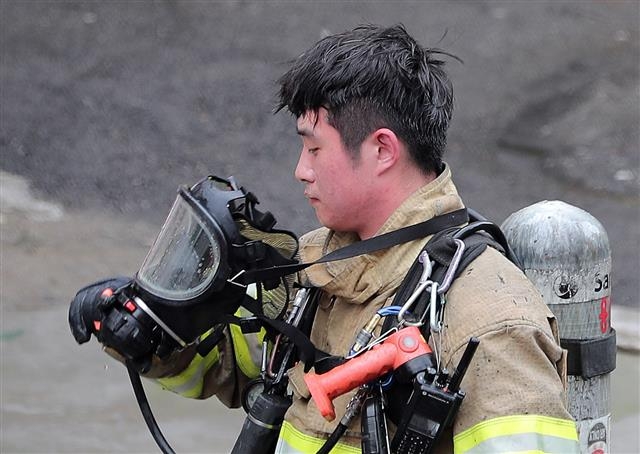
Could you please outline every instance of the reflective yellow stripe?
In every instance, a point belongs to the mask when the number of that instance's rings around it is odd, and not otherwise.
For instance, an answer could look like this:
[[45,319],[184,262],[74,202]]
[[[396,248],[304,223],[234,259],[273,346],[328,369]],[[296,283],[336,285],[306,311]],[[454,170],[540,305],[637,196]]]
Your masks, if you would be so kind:
[[555,452],[561,453],[572,452],[578,452],[578,438],[575,423],[569,420],[537,415],[516,415],[491,419],[478,424],[454,437],[454,453],[483,452]]
[[[286,421],[284,421],[279,436],[278,444],[276,448],[276,453],[282,454],[305,453],[311,453],[316,452],[326,443],[324,439],[314,437],[303,433],[299,431],[291,424]],[[361,447],[355,447],[338,442],[335,447],[331,450],[331,454],[361,454]]]
[[[217,346],[204,358],[197,354],[185,370],[174,376],[155,380],[164,388],[188,398],[199,398],[202,393],[204,376],[219,359],[219,351]],[[249,378],[256,378],[260,372],[259,362],[261,355],[262,344],[266,331],[262,328],[259,333],[244,335],[238,325],[229,325],[236,362],[241,371]],[[235,315],[240,317],[251,315],[241,307]],[[214,331],[211,329],[200,337],[202,341]]]
[[[260,364],[262,356],[262,343],[267,331],[262,327],[258,333],[242,333],[241,328],[237,325],[229,325],[230,329],[236,363],[245,376],[252,378],[256,378],[260,372]],[[240,318],[254,315],[244,307],[240,307],[234,315]],[[247,290],[247,294],[255,298],[255,284],[251,284]]]
[[252,349],[254,353],[258,345],[253,345],[253,350],[249,345],[248,340],[242,332],[240,327],[236,325],[229,325],[230,327],[231,336],[233,343],[233,348],[237,365],[244,374],[246,376],[250,378],[256,378],[260,373],[260,367],[256,363],[252,357]]
[[[202,395],[204,377],[207,372],[219,359],[219,352],[216,346],[211,352],[204,357],[196,354],[187,368],[179,374],[171,377],[162,378],[155,380],[164,388],[185,397],[192,398],[198,398]],[[204,337],[210,333],[207,333]]]

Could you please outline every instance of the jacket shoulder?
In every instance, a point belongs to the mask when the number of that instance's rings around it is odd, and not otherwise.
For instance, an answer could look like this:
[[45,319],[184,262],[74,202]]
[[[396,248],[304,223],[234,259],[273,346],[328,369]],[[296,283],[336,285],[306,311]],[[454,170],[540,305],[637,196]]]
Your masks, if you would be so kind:
[[553,314],[545,304],[539,292],[524,273],[495,249],[488,248],[470,264],[454,282],[447,295],[444,316],[445,328],[442,333],[443,359],[448,368],[457,364],[470,337],[478,337],[480,343],[471,367],[461,385],[468,395],[456,420],[454,434],[468,429],[486,420],[516,415],[538,415],[570,420],[565,404],[564,383],[564,354],[558,342],[556,322]]
[[479,335],[506,325],[524,324],[537,327],[550,336],[555,337],[549,321],[554,318],[553,314],[545,304],[540,293],[522,271],[497,250],[489,247],[464,269],[458,278],[453,283],[447,294],[445,309],[445,323],[449,330],[453,330],[454,338],[456,330],[463,330],[465,335]]

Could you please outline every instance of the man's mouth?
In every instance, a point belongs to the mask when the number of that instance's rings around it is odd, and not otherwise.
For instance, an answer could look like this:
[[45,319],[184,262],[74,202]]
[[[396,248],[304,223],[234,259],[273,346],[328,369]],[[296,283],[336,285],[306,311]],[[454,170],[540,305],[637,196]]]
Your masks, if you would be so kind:
[[305,191],[304,195],[308,200],[309,203],[312,204],[318,201],[319,199],[306,192]]

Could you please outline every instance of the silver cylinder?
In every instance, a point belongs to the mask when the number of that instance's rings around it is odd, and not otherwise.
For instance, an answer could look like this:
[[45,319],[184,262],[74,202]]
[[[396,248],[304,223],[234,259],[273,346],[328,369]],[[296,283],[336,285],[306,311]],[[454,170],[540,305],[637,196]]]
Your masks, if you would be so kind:
[[[545,301],[557,318],[562,346],[573,345],[580,347],[598,344],[596,350],[600,356],[603,351],[615,365],[615,333],[611,329],[610,281],[611,267],[611,253],[607,234],[601,223],[586,211],[561,201],[543,201],[521,209],[508,217],[501,226],[511,247],[523,266],[525,273],[540,291]],[[610,452],[610,423],[611,417],[610,372],[593,375],[588,373],[568,376],[568,409],[576,421],[579,437],[581,453]],[[583,355],[592,354],[590,348],[583,348]],[[605,340],[609,340],[607,350],[601,348]]]

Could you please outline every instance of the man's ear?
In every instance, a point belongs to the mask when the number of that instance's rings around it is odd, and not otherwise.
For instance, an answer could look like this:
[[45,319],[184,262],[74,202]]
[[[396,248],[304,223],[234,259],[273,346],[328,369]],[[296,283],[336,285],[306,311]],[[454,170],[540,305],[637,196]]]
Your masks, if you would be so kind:
[[394,132],[387,128],[379,128],[371,134],[372,143],[376,148],[377,151],[376,156],[378,174],[382,174],[395,165],[401,157],[401,147],[403,147],[402,143]]

